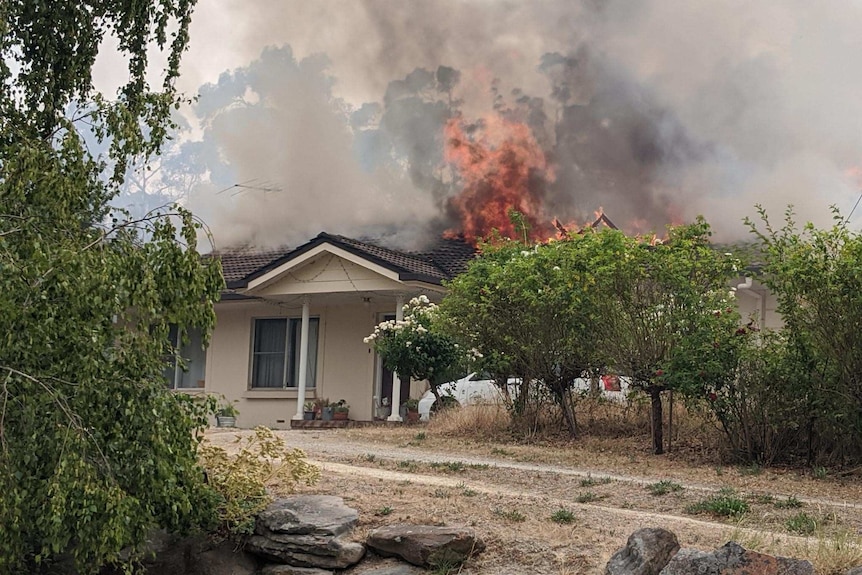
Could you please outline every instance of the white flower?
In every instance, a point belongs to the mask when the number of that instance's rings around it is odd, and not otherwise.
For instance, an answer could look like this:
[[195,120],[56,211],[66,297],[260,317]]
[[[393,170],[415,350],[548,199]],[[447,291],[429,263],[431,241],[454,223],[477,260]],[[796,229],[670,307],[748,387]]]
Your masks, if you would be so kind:
[[554,266],[552,269],[555,271],[559,271],[562,269],[558,266]]

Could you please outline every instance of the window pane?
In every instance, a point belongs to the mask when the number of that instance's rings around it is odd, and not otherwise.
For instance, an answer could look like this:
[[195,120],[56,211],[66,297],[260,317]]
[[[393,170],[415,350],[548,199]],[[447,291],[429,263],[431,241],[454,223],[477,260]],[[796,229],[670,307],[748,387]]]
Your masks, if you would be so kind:
[[181,346],[181,354],[184,359],[185,366],[185,370],[181,371],[179,375],[178,387],[187,389],[190,388],[200,388],[204,387],[206,357],[206,351],[202,346],[202,339],[200,329],[193,328],[188,331],[188,344]]
[[252,387],[280,388],[284,386],[286,339],[287,319],[257,319],[254,324],[254,343],[252,369]]

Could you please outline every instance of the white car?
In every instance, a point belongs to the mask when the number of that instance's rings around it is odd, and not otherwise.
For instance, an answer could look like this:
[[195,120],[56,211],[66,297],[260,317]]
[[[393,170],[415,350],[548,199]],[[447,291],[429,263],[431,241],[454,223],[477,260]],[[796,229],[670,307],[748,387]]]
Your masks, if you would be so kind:
[[[448,402],[462,406],[470,404],[497,403],[502,401],[502,393],[494,381],[486,374],[480,374],[474,372],[460,379],[440,385],[438,391],[444,404]],[[420,399],[418,409],[421,421],[428,421],[431,411],[435,409],[436,398],[430,388]],[[511,391],[521,379],[516,378],[509,378],[508,383]]]
[[[502,392],[493,380],[486,374],[472,373],[462,378],[439,386],[439,393],[444,404],[448,402],[460,406],[472,404],[491,404],[500,403],[503,398]],[[603,375],[600,380],[600,394],[607,399],[625,402],[629,389],[630,378],[611,375]],[[420,399],[418,409],[421,421],[429,421],[430,413],[435,410],[436,399],[430,388]],[[574,389],[583,392],[590,390],[590,380],[579,378],[575,380]],[[512,396],[517,394],[520,378],[509,377],[508,381],[509,391]]]

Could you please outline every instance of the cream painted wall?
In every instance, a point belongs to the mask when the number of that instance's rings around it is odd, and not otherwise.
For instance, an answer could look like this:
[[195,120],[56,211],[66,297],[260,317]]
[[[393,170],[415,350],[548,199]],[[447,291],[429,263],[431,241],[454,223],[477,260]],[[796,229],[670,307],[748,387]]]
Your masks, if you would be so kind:
[[[206,380],[206,392],[224,395],[228,400],[236,400],[239,413],[236,425],[246,428],[262,425],[278,429],[290,427],[290,420],[296,414],[297,394],[296,389],[274,390],[249,390],[252,328],[254,318],[276,317],[301,318],[301,307],[286,307],[260,302],[227,302],[216,304],[217,323],[208,352]],[[312,295],[310,316],[320,318],[316,388],[307,390],[306,401],[322,396],[333,402],[344,398],[350,406],[350,418],[356,420],[371,420],[374,384],[374,355],[362,339],[373,332],[377,310],[365,308],[362,304],[330,306],[316,305]]]

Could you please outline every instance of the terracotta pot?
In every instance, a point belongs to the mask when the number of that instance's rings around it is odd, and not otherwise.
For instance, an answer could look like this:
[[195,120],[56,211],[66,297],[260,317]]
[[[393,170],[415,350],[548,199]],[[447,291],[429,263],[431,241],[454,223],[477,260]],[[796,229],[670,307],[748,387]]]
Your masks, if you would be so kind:
[[407,419],[408,423],[418,423],[420,419],[420,415],[418,411],[408,410],[406,416],[407,414]]
[[333,414],[333,420],[343,421],[348,419],[349,412],[345,411],[335,411]]

